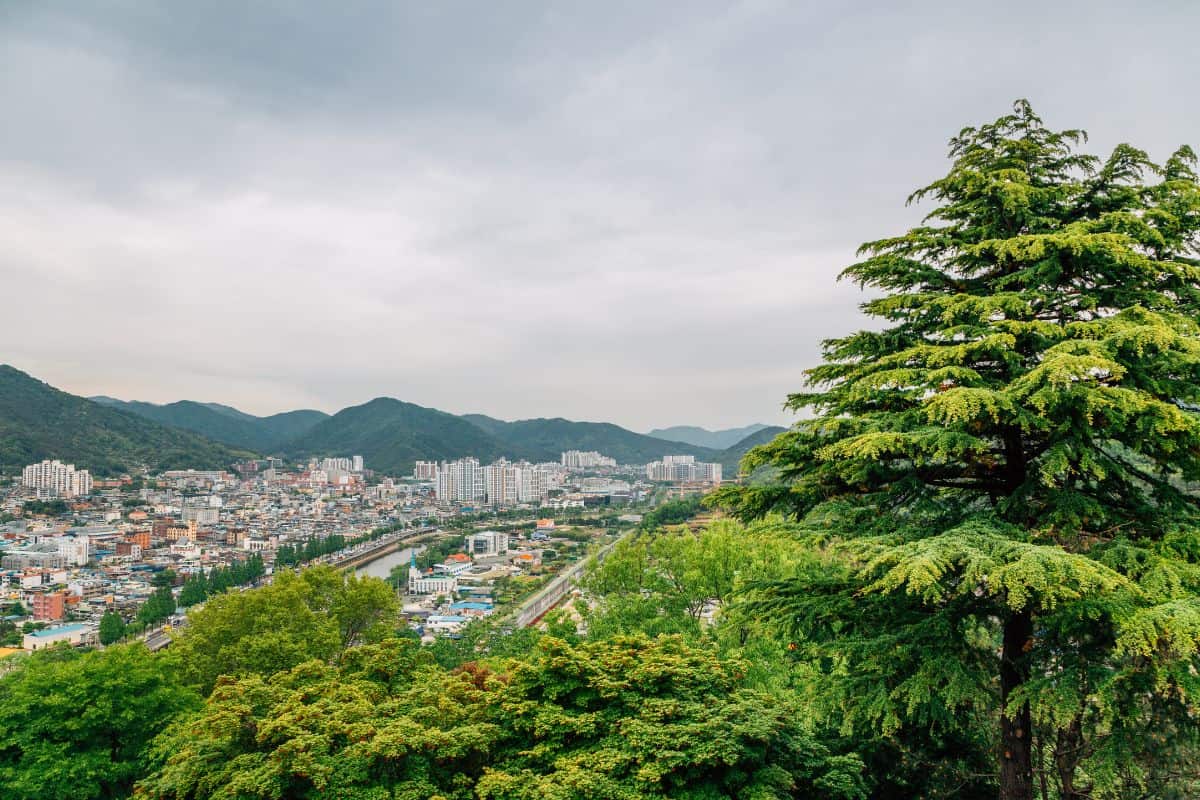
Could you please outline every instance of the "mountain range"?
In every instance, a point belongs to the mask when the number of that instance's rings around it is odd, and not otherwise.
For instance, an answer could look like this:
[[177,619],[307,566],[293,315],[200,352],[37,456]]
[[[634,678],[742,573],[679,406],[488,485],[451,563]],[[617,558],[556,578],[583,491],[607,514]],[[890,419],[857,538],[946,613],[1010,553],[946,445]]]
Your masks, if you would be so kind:
[[648,431],[648,436],[675,442],[679,442],[712,449],[724,449],[732,446],[761,430],[772,427],[761,423],[757,423],[748,426],[712,431],[697,426],[676,426]]
[[258,417],[218,403],[204,403],[186,400],[162,405],[136,401],[123,401],[104,396],[88,398],[99,404],[124,411],[162,424],[195,432],[219,442],[264,453],[273,452],[306,433],[322,421],[329,418],[328,414],[315,410],[297,410],[264,417]]
[[116,474],[142,464],[158,469],[207,467],[230,464],[251,455],[248,450],[223,444],[192,432],[169,426],[60,391],[10,366],[0,364],[0,471],[10,473],[18,471],[25,465],[49,458],[62,460],[101,475]]
[[[0,366],[0,469],[7,471],[43,458],[59,458],[104,474],[142,464],[153,467],[220,467],[256,454],[290,457],[362,455],[370,469],[394,475],[409,474],[415,460],[442,460],[471,455],[486,462],[502,456],[535,461],[557,460],[562,450],[597,450],[624,463],[646,463],[670,454],[684,454],[724,464],[728,474],[735,474],[737,463],[748,448],[772,437],[783,428],[755,425],[721,432],[681,426],[654,432],[664,436],[640,434],[610,423],[580,422],[559,418],[506,421],[479,414],[456,415],[383,396],[329,415],[317,410],[300,410],[259,417],[222,404],[186,400],[162,405],[102,396],[83,398],[63,393],[13,368]],[[714,444],[709,446],[666,436],[685,436]],[[750,431],[738,441],[735,433]]]

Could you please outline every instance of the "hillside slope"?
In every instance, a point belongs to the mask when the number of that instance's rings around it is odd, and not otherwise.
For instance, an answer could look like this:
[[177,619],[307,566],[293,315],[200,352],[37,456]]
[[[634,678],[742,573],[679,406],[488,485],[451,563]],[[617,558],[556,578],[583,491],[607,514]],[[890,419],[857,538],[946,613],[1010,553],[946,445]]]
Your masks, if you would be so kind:
[[681,442],[698,446],[721,450],[732,447],[749,436],[770,426],[759,423],[746,426],[713,431],[698,426],[674,426],[650,431],[647,435],[653,437],[675,442]]
[[281,413],[265,417],[257,417],[225,405],[184,400],[162,405],[137,401],[122,401],[106,397],[95,397],[93,401],[170,426],[190,431],[219,442],[264,453],[274,452],[287,443],[303,435],[329,415],[315,410],[300,410]]
[[324,420],[286,445],[283,450],[294,457],[363,455],[367,468],[391,474],[409,474],[415,460],[439,460],[474,456],[485,462],[509,454],[494,437],[476,425],[459,416],[382,396],[362,405],[347,408]]
[[677,442],[670,442],[637,433],[610,423],[578,422],[560,418],[519,420],[514,422],[506,422],[481,415],[465,415],[467,419],[508,446],[508,452],[515,457],[538,461],[557,461],[564,450],[594,450],[616,459],[619,463],[636,464],[657,460],[668,454],[690,454],[701,460],[716,460],[720,453],[716,450]]
[[220,468],[251,455],[248,451],[230,447],[189,432],[166,426],[56,389],[11,366],[0,364],[0,470],[11,474],[28,464],[48,458],[63,460],[102,476],[124,472],[141,465],[159,469],[174,468]]
[[723,464],[723,472],[726,479],[737,477],[741,458],[752,448],[770,441],[788,429],[778,426],[768,426],[755,431],[730,447],[721,452],[719,461]]

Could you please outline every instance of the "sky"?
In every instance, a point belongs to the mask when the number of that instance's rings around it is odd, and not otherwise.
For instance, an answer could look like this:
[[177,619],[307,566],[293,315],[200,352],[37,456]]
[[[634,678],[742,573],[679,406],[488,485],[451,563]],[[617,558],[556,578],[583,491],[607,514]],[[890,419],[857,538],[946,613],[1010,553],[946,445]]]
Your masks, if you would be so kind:
[[835,280],[861,242],[901,232],[930,209],[904,206],[907,194],[946,172],[946,142],[958,129],[1006,114],[1016,98],[1028,98],[1049,126],[1087,128],[1096,153],[1128,140],[1162,160],[1179,144],[1200,145],[1199,3],[1189,2],[629,2],[157,2],[137,0],[69,4],[0,0],[0,359],[72,393],[152,401],[219,401],[259,414],[306,407],[330,411],[385,395],[457,413],[479,412],[506,419],[552,416],[614,422],[636,430],[684,423],[715,428],[790,421],[781,404],[820,358],[820,341],[864,326],[859,288]]

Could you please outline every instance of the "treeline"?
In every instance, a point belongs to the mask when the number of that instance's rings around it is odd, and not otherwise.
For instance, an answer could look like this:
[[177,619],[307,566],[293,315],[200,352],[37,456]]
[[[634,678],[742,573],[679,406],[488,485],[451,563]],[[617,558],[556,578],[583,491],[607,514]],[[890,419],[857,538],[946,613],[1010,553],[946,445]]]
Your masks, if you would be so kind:
[[454,535],[441,538],[427,545],[416,557],[417,566],[422,569],[428,569],[436,564],[444,562],[447,557],[454,553],[463,551],[465,545],[466,537],[461,535]]
[[186,579],[181,589],[178,600],[178,605],[186,608],[203,602],[210,597],[235,587],[249,585],[265,575],[265,566],[261,555],[256,553],[245,559],[234,561],[229,567],[215,566],[206,574],[202,572],[194,573]]
[[644,514],[641,525],[643,529],[648,530],[667,525],[681,524],[690,520],[703,510],[702,499],[699,495],[694,495],[664,503]]
[[365,535],[351,541],[341,534],[333,534],[323,538],[312,538],[301,544],[294,545],[285,543],[277,549],[275,563],[287,567],[301,565],[321,557],[335,553],[349,545],[377,539],[406,527],[403,523],[397,523],[392,525],[377,527]]
[[27,500],[22,505],[22,513],[26,516],[35,516],[39,515],[48,516],[59,516],[67,514],[70,510],[68,505],[65,500],[59,499],[52,500]]
[[177,605],[175,597],[172,591],[176,575],[173,570],[167,569],[155,574],[150,580],[154,590],[138,609],[136,616],[136,622],[143,626],[150,626],[166,620],[176,611]]
[[302,544],[296,545],[284,544],[279,547],[276,552],[275,564],[284,567],[299,565],[342,550],[347,546],[347,541],[342,534],[333,534],[324,538],[312,538]]
[[99,651],[60,650],[35,654],[0,680],[0,797],[47,798],[211,798],[442,797],[448,800],[613,797],[823,797],[832,800],[861,800],[867,791],[861,761],[812,733],[793,699],[781,700],[750,679],[745,661],[677,637],[622,636],[585,642],[560,615],[547,631],[509,632],[479,624],[460,640],[423,648],[402,625],[394,592],[381,580],[355,578],[323,565],[298,574],[284,572],[268,587],[216,596],[195,613],[172,647],[156,656],[140,645],[118,645]]

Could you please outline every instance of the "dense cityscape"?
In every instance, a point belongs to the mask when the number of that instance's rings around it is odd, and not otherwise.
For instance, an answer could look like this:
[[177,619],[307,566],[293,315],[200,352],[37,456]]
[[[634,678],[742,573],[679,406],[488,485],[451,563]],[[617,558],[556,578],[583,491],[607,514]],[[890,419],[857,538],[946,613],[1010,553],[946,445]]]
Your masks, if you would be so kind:
[[[471,617],[493,614],[492,587],[497,580],[553,572],[547,553],[573,552],[578,542],[557,535],[554,517],[601,509],[639,508],[656,495],[679,497],[703,493],[721,482],[721,465],[697,463],[693,456],[668,455],[648,465],[621,465],[597,452],[567,451],[557,463],[510,462],[503,458],[485,466],[472,457],[440,462],[416,461],[412,476],[396,479],[374,475],[361,456],[315,458],[292,465],[275,458],[238,463],[235,471],[190,469],[95,479],[87,471],[51,458],[28,466],[4,486],[0,512],[0,604],[5,609],[3,645],[32,651],[64,642],[74,645],[98,644],[106,614],[111,628],[147,635],[207,596],[187,587],[253,565],[238,585],[268,580],[275,568],[313,561],[364,561],[355,554],[367,542],[414,529],[426,530],[431,541],[447,535],[437,527],[490,512],[505,512],[506,532],[474,528],[443,561],[410,570],[396,589],[403,593],[413,628],[420,633],[454,633]],[[151,604],[165,585],[173,602]],[[532,521],[531,526],[512,525],[519,516]],[[623,520],[635,524],[641,516],[630,512]],[[380,559],[395,549],[377,550]]]

